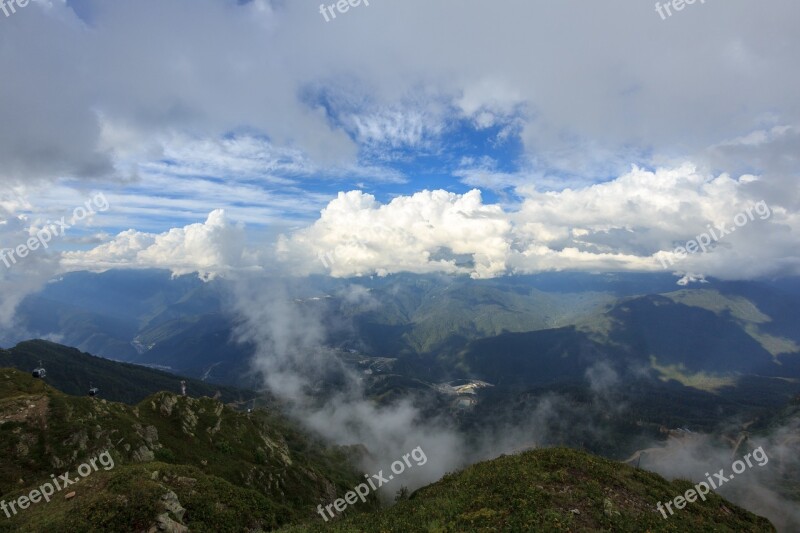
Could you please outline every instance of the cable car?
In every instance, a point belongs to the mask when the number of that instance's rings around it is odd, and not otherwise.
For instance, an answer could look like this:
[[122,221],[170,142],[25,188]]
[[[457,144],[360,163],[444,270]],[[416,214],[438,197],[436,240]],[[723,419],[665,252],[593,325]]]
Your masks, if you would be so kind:
[[89,392],[90,393],[88,393],[90,397],[94,397],[98,395],[100,391],[99,392],[99,388],[95,387],[90,387]]
[[41,379],[45,377],[46,377],[46,370],[42,365],[41,361],[39,361],[39,367],[35,368],[32,372],[32,376],[35,378]]

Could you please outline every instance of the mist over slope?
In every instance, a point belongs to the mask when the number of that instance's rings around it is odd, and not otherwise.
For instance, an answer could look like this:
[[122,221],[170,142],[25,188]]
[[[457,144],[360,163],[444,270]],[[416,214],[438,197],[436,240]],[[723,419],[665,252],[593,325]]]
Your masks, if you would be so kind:
[[[800,4],[797,0],[639,1],[335,0],[321,5],[293,0],[0,0],[0,474],[0,530],[149,532],[314,530],[413,531],[643,530],[800,531],[800,412],[800,68]],[[44,504],[34,501],[38,479],[80,466],[94,470],[76,488]],[[720,481],[709,500],[691,501],[689,486]],[[117,466],[97,470],[98,457]]]
[[[491,280],[472,280],[461,277],[400,275],[383,278],[339,280],[321,277],[278,284],[286,296],[318,317],[325,327],[325,345],[375,356],[404,357],[423,366],[452,355],[474,341],[507,333],[552,330],[571,326],[642,353],[657,347],[654,355],[661,366],[694,361],[698,352],[728,350],[722,343],[730,343],[735,359],[750,358],[754,365],[766,349],[780,366],[795,364],[786,354],[798,352],[798,306],[792,292],[782,290],[792,282],[711,282],[680,289],[671,275],[615,274],[595,275],[566,273]],[[242,319],[237,309],[233,282],[218,280],[205,283],[190,276],[174,278],[161,271],[112,271],[101,274],[75,273],[48,285],[45,290],[23,302],[13,337],[5,340],[6,345],[30,338],[48,338],[109,358],[151,365],[218,382],[236,382],[247,374],[254,346],[237,342],[233,332]],[[671,300],[652,304],[630,298],[659,295]],[[663,340],[652,335],[675,330],[682,333]],[[447,365],[433,365],[431,372],[448,372]],[[715,341],[718,347],[703,345]]]
[[[135,351],[128,361],[191,375],[210,387],[216,381],[267,391],[302,428],[336,446],[364,447],[354,461],[362,471],[374,471],[419,446],[429,457],[428,467],[407,472],[403,485],[414,490],[472,463],[529,448],[567,445],[623,461],[643,450],[702,445],[696,454],[711,463],[729,448],[724,438],[739,441],[749,424],[785,407],[800,390],[800,312],[791,281],[733,283],[713,280],[681,287],[672,276],[555,274],[497,280],[407,275],[355,280],[310,279],[306,282],[250,276],[234,281],[199,282],[146,271],[135,291],[148,297],[136,305],[114,310],[115,301],[127,302],[125,295],[84,292],[72,305],[82,305],[81,315],[69,311],[63,316],[114,316],[126,324],[143,324],[128,341]],[[792,522],[794,482],[777,489],[760,489],[758,498],[742,487],[731,493],[733,500],[771,518],[785,531]],[[72,290],[86,291],[88,280],[105,274],[82,274],[62,280],[22,305],[35,309],[51,298],[68,303]],[[639,454],[641,466],[671,476],[699,476],[653,459],[670,455]],[[117,328],[106,328],[102,322],[87,319],[88,339],[125,339]],[[45,331],[45,337],[60,338],[72,329]],[[36,321],[35,314],[24,315],[28,330]],[[117,273],[113,277],[137,278],[138,272]],[[775,460],[782,472],[793,468]],[[756,487],[768,487],[774,476]]]
[[[180,531],[256,530],[313,531],[331,529],[317,514],[321,509],[357,486],[368,486],[347,462],[358,456],[353,449],[328,449],[278,415],[261,409],[241,413],[211,398],[182,397],[168,392],[155,393],[134,407],[98,399],[65,395],[40,380],[13,369],[0,368],[0,448],[8,452],[0,463],[5,482],[0,487],[2,501],[13,501],[46,483],[49,470],[78,470],[71,485],[59,489],[52,498],[22,509],[12,508],[0,525],[1,531],[39,531],[46,526],[79,531],[101,528],[108,531],[149,529]],[[648,528],[653,531],[672,530],[693,524],[725,531],[774,531],[769,523],[711,493],[707,503],[693,505],[666,521],[652,505],[653,501],[666,501],[690,486],[685,482],[668,482],[659,476],[583,453],[565,449],[538,450],[475,465],[408,495],[408,475],[397,476],[398,506],[376,514],[377,500],[374,493],[331,524],[336,531],[422,531],[434,526],[450,530],[551,528],[557,525],[582,528]],[[431,459],[420,447],[415,468],[425,469]],[[81,469],[99,456],[100,468]]]

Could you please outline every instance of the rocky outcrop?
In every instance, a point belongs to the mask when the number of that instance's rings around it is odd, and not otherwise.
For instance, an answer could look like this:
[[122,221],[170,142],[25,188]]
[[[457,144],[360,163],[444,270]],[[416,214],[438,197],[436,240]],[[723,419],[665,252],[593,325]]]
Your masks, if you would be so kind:
[[157,517],[157,525],[150,529],[148,533],[154,533],[158,531],[164,531],[170,533],[186,533],[190,530],[185,526],[170,518],[168,513],[163,513]]
[[167,511],[171,513],[180,521],[182,521],[186,510],[181,504],[176,494],[172,491],[169,491],[162,496],[161,501]]
[[154,452],[144,445],[143,445],[132,453],[132,461],[141,463],[153,461],[155,458]]

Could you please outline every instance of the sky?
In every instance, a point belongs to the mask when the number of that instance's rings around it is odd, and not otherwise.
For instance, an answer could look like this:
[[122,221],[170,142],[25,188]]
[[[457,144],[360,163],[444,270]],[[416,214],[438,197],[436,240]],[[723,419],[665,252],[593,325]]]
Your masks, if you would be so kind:
[[[0,267],[0,321],[22,297],[64,271],[159,267],[209,278],[259,270],[346,277],[411,272],[440,272],[484,278],[555,270],[673,272],[683,283],[709,276],[737,279],[798,275],[800,105],[799,34],[800,4],[793,0],[707,0],[661,16],[652,2],[622,0],[614,2],[519,0],[372,0],[331,18],[320,13],[320,3],[303,0],[35,0],[0,17],[0,247],[17,254]],[[81,218],[39,250],[19,250],[54,220]],[[77,218],[75,209],[100,196],[107,208]],[[675,252],[703,234],[711,241],[694,254]]]
[[[662,17],[664,0],[370,0],[332,18],[321,13],[319,0],[35,0],[0,0],[0,329],[13,327],[16,306],[26,297],[69,271],[157,267],[206,279],[227,276],[245,284],[235,302],[261,351],[255,363],[286,388],[305,384],[306,374],[288,375],[282,365],[292,361],[315,365],[323,327],[276,298],[271,275],[383,276],[401,272],[450,274],[482,279],[553,271],[674,273],[677,285],[700,283],[706,278],[753,279],[800,275],[800,30],[800,1],[704,0]],[[389,458],[421,442],[430,454],[455,456],[456,440],[439,428],[410,431],[416,411],[405,405],[378,412],[373,403],[342,396],[311,416],[309,424],[329,433],[362,421],[358,439]],[[547,402],[534,414],[537,421],[562,414]],[[454,465],[432,460],[443,472],[428,470],[434,478]]]

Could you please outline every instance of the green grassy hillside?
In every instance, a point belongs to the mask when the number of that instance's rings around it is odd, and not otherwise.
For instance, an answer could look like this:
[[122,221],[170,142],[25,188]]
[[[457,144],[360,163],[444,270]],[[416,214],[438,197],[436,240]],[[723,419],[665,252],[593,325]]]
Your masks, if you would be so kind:
[[689,482],[669,482],[656,475],[568,448],[537,450],[477,464],[418,491],[392,508],[380,511],[374,495],[333,524],[322,523],[315,506],[336,500],[363,480],[349,464],[347,450],[328,448],[294,428],[286,419],[268,410],[240,413],[211,398],[192,398],[161,391],[132,406],[95,398],[68,396],[24,372],[0,368],[0,500],[14,501],[50,480],[50,475],[76,471],[78,465],[107,452],[115,464],[109,469],[102,468],[67,489],[8,518],[0,515],[0,531],[267,531],[281,528],[286,531],[508,531],[773,531],[769,523],[713,495],[706,502],[695,503],[665,520],[654,507],[688,490]]
[[284,531],[293,533],[317,531],[402,532],[588,531],[631,532],[660,531],[769,532],[775,530],[768,521],[731,504],[715,494],[709,495],[707,501],[692,503],[665,519],[656,508],[657,503],[669,501],[693,486],[685,481],[670,482],[654,474],[574,450],[557,448],[532,451],[477,464],[461,472],[448,475],[438,482],[419,490],[392,508],[374,514],[350,516],[330,526],[323,525],[321,518],[302,526],[288,527]]
[[[66,490],[49,503],[39,502],[9,519],[0,515],[0,531],[119,531],[146,530],[159,523],[161,514],[193,531],[235,531],[268,529],[313,515],[316,505],[356,484],[361,477],[348,464],[345,451],[330,449],[306,436],[277,414],[261,409],[248,413],[240,413],[211,398],[193,398],[162,392],[147,397],[135,407],[94,398],[69,396],[25,373],[5,368],[0,373],[0,499],[11,502],[50,480],[50,475],[76,470],[80,464],[108,450],[116,466],[108,471],[101,469],[70,489],[76,492],[75,497],[65,502]],[[186,512],[173,512],[176,503]]]

